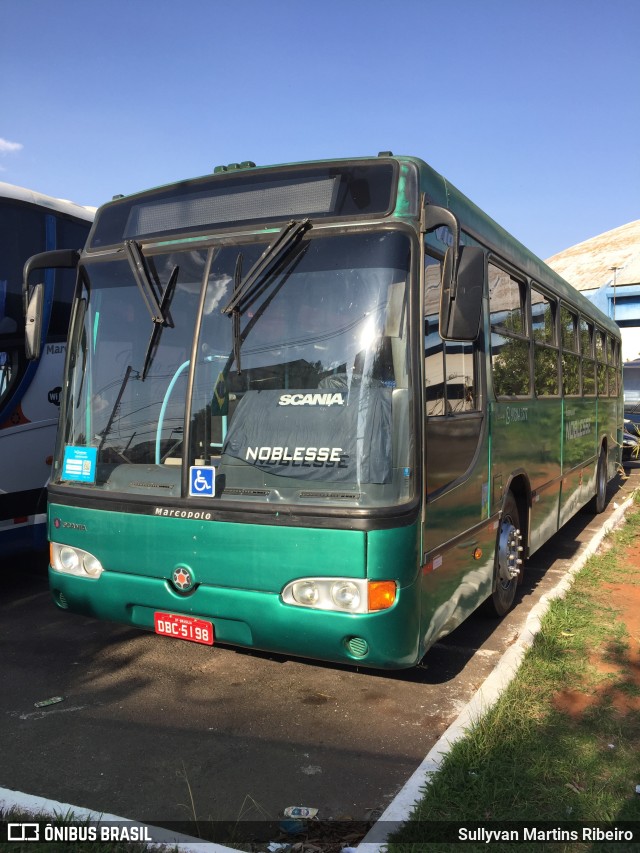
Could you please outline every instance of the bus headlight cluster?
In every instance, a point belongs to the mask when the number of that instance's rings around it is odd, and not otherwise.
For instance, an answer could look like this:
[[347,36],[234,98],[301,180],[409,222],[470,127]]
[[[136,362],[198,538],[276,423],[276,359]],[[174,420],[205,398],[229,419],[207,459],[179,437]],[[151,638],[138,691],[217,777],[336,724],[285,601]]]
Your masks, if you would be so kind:
[[288,604],[322,610],[329,610],[352,613],[367,613],[387,609],[395,602],[397,589],[395,581],[370,581],[347,578],[302,578],[288,584],[282,591],[282,601]]
[[59,572],[78,576],[96,578],[100,576],[104,569],[99,560],[93,555],[88,552],[73,546],[59,544],[51,542],[50,547],[50,562],[53,569]]

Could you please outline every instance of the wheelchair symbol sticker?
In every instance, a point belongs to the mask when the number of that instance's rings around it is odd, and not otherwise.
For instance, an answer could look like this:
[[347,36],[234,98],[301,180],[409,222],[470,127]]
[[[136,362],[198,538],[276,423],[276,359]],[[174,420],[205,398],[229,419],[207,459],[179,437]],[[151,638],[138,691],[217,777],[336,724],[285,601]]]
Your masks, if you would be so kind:
[[215,468],[207,466],[190,466],[190,488],[189,492],[190,496],[211,497],[215,497]]

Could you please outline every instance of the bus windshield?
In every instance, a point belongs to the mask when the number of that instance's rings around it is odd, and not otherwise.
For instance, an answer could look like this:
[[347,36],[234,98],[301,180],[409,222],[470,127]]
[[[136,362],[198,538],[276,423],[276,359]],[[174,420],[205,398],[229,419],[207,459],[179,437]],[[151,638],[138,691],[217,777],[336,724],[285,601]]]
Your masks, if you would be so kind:
[[[407,500],[412,467],[407,305],[411,242],[405,232],[388,230],[330,234],[317,229],[295,244],[251,287],[251,297],[230,310],[244,278],[268,246],[263,237],[193,248],[194,243],[140,249],[144,286],[140,282],[140,268],[120,254],[85,262],[72,335],[67,398],[62,417],[54,481],[61,485],[149,496],[157,500],[199,497],[190,485],[188,467],[215,468],[215,501],[366,506],[388,506]],[[144,298],[145,287],[162,307],[162,315],[153,321]]]

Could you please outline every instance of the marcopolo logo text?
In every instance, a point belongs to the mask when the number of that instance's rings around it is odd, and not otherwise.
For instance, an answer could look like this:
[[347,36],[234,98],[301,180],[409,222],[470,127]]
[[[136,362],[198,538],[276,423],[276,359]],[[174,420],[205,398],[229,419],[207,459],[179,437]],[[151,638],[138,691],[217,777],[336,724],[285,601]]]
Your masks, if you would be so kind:
[[212,520],[213,516],[212,512],[204,511],[170,508],[157,506],[154,509],[154,515],[157,516],[183,519],[204,520]]

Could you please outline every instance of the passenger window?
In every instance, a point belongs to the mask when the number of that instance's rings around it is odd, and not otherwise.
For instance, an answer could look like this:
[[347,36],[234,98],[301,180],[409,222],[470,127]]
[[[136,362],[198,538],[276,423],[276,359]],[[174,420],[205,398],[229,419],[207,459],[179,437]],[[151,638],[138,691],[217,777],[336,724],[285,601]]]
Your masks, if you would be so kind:
[[556,344],[555,318],[557,305],[555,301],[533,288],[531,288],[531,295],[532,331],[534,343],[534,388],[537,396],[557,396],[559,392],[558,357],[558,348]]
[[597,392],[599,396],[608,396],[607,368],[606,363],[606,334],[598,329],[595,336],[597,367]]
[[562,306],[561,311],[562,345],[564,351],[578,352],[577,339],[577,316],[567,308]]
[[497,397],[529,395],[530,391],[530,346],[526,321],[526,293],[524,285],[505,271],[490,263],[488,268],[489,272],[489,292],[491,319],[491,355],[494,391]]
[[611,338],[607,336],[607,352],[608,374],[608,388],[609,396],[616,397],[618,392],[617,383],[617,369],[616,365],[617,361],[617,355],[616,351],[617,347],[617,343]]
[[555,345],[555,314],[556,302],[532,287],[531,294],[532,330],[534,340],[539,343],[550,345]]
[[581,318],[580,323],[580,341],[582,360],[582,390],[583,396],[594,396],[596,392],[596,383],[595,362],[593,357],[594,337],[594,331],[593,324],[589,323],[585,320]]
[[580,321],[580,330],[581,352],[584,357],[593,358],[593,325],[582,318]]
[[563,394],[570,396],[575,396],[581,394],[580,373],[580,360],[578,344],[578,320],[577,315],[566,307],[562,305],[560,314],[561,334],[563,351],[562,356],[562,372]]

